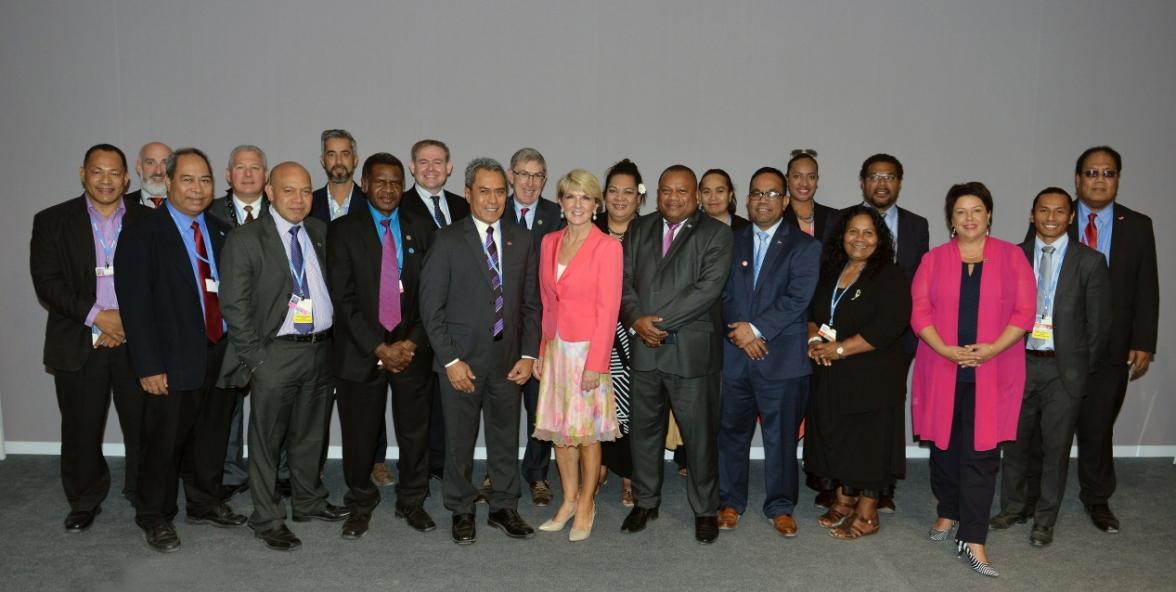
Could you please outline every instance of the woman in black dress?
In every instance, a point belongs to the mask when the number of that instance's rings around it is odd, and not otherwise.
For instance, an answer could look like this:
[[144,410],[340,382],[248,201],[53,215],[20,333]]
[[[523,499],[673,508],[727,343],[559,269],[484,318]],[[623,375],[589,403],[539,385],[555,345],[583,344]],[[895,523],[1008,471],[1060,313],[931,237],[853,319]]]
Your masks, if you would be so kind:
[[875,209],[860,205],[847,209],[831,230],[824,247],[820,280],[812,301],[809,328],[809,355],[815,362],[804,450],[805,469],[837,487],[837,500],[818,521],[834,538],[853,539],[876,533],[880,528],[877,510],[880,493],[905,474],[905,417],[906,367],[899,338],[910,322],[911,302],[904,273],[893,262],[893,242],[887,227]]

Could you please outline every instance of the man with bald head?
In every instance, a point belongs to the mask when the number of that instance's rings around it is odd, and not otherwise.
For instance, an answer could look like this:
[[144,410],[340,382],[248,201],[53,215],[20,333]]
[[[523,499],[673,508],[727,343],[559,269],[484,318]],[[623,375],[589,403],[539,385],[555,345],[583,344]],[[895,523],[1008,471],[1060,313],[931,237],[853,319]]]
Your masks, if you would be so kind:
[[327,501],[328,492],[320,478],[319,458],[325,436],[324,425],[333,384],[329,363],[334,310],[326,287],[325,224],[309,215],[313,198],[309,173],[298,163],[286,162],[275,166],[264,189],[271,205],[269,214],[232,232],[226,242],[222,262],[221,300],[223,313],[229,328],[229,342],[219,380],[222,387],[252,388],[252,410],[249,423],[250,475],[253,510],[249,522],[257,537],[273,550],[292,550],[302,543],[285,525],[286,510],[274,492],[280,450],[285,442],[291,476],[293,521],[301,522],[312,520],[337,521],[344,519],[348,511]]
[[135,165],[135,169],[140,181],[140,189],[126,195],[129,200],[153,209],[157,209],[162,206],[167,197],[169,183],[166,175],[165,164],[172,150],[169,146],[161,142],[155,141],[145,144],[140,150]]

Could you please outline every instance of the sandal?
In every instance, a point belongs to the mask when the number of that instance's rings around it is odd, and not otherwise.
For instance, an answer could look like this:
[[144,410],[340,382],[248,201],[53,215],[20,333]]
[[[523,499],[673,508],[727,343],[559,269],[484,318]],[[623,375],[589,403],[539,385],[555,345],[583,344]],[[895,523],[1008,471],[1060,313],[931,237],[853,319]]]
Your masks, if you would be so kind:
[[624,487],[622,490],[621,497],[622,505],[629,508],[634,507],[635,503],[635,499],[632,487]]
[[842,525],[848,517],[854,514],[856,503],[844,504],[838,500],[833,502],[827,511],[818,518],[818,524],[824,528],[836,528]]
[[[842,540],[851,540],[875,534],[880,530],[880,521],[878,516],[871,520],[865,519],[854,511],[839,527],[829,530],[829,534],[833,537]],[[862,528],[858,525],[864,525],[868,528]]]

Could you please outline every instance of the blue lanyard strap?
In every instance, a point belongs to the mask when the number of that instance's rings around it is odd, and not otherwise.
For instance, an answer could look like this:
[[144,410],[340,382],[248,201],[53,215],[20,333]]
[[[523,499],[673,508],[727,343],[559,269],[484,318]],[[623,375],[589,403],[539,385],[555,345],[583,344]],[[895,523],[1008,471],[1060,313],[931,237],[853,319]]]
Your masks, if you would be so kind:
[[115,234],[114,238],[109,245],[104,241],[102,233],[95,222],[91,221],[92,226],[95,238],[98,242],[103,253],[104,262],[104,267],[110,268],[114,249],[118,242],[123,226],[121,220]]
[[848,266],[848,263],[840,274],[832,292],[828,325],[831,327],[834,325],[834,321],[835,311],[840,301],[854,284],[851,284],[838,293],[839,288],[838,288]]

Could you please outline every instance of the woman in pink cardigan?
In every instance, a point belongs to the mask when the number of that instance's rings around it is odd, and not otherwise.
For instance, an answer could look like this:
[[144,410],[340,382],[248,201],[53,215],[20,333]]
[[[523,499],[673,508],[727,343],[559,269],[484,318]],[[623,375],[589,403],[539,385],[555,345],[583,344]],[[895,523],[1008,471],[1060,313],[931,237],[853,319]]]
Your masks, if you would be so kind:
[[998,443],[1015,440],[1025,376],[1024,335],[1032,327],[1035,308],[1035,277],[1020,247],[988,236],[993,206],[991,194],[982,183],[974,182],[952,186],[945,198],[945,214],[953,239],[925,254],[912,283],[912,328],[921,338],[915,360],[912,393],[913,430],[917,438],[931,442],[931,487],[938,500],[938,519],[929,531],[932,541],[945,541],[956,526],[957,551],[978,574],[997,576],[985,552],[987,525],[1000,460]]
[[575,518],[568,539],[576,542],[589,537],[595,515],[594,501],[601,464],[601,441],[613,441],[620,436],[612,383],[610,379],[610,360],[620,302],[623,264],[621,243],[605,235],[592,222],[603,201],[600,184],[590,172],[576,169],[561,178],[557,185],[558,200],[568,224],[565,229],[545,235],[542,243],[539,272],[540,293],[543,307],[540,363],[533,365],[535,377],[540,381],[534,437],[554,442],[564,499],[555,516],[538,527],[543,531],[560,531],[568,520]]

